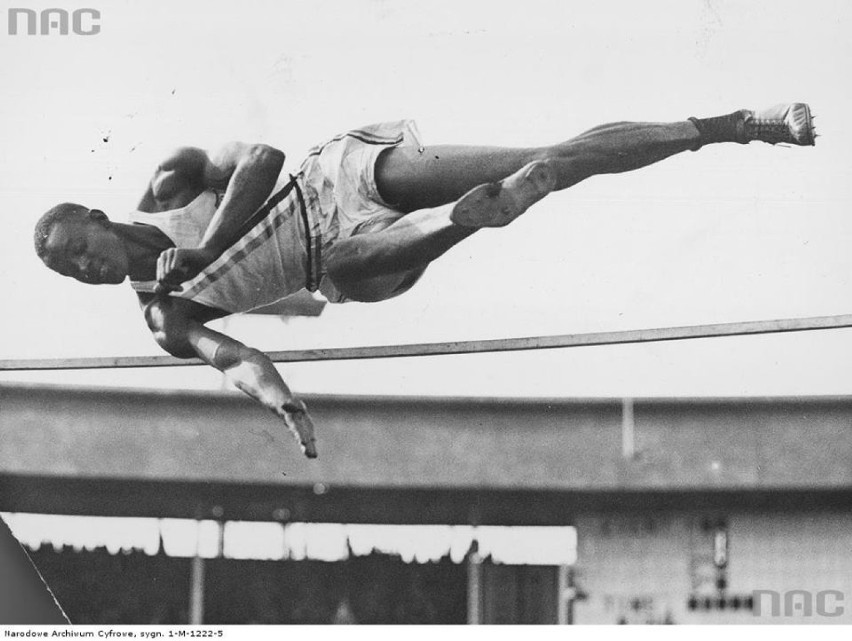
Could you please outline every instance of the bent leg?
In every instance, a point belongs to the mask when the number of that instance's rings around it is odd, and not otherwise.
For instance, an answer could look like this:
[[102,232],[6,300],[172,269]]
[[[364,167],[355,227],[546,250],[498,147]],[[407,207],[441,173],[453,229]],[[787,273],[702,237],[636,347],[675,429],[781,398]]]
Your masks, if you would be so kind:
[[[548,147],[519,149],[445,146],[426,149],[390,148],[380,155],[375,168],[376,183],[382,198],[408,213],[385,229],[356,235],[336,244],[329,258],[328,273],[339,289],[351,298],[362,300],[352,293],[367,279],[423,268],[480,227],[506,225],[551,190],[567,188],[592,175],[623,172],[645,166],[696,146],[699,139],[698,131],[692,122],[669,124],[639,123],[617,123],[600,126],[564,143]],[[532,167],[545,168],[545,177],[534,177],[541,171],[529,172]]]
[[557,176],[556,190],[565,189],[593,175],[630,171],[652,164],[678,153],[696,148],[699,143],[699,131],[691,121],[674,123],[615,123],[599,126],[565,142],[546,147],[522,148],[439,146],[422,148],[398,147],[385,150],[376,163],[375,174],[377,187],[384,200],[404,212],[437,206],[454,201],[476,186],[501,180],[534,160],[552,160]]
[[420,210],[407,215],[402,215],[395,221],[386,219],[334,244],[325,258],[328,276],[340,292],[350,299],[365,302],[371,302],[392,297],[402,282],[423,271],[429,263],[475,231],[453,224],[450,217],[454,204]]
[[[815,135],[809,108],[805,103],[792,103],[754,112],[742,110],[723,116],[670,123],[621,122],[602,125],[560,144],[535,148],[440,146],[426,148],[396,147],[383,151],[375,164],[375,182],[382,199],[407,215],[378,234],[351,238],[339,245],[333,270],[341,280],[355,280],[411,269],[421,269],[479,227],[505,225],[551,189],[563,190],[589,177],[636,170],[688,150],[697,150],[706,144],[729,142],[744,144],[754,140],[775,144],[814,145]],[[533,166],[544,167],[545,180],[532,179],[533,187],[524,169]]]
[[422,275],[431,260],[426,252],[434,246],[441,245],[449,248],[469,234],[452,234],[445,212],[437,210],[424,210],[407,216],[401,213],[396,216],[379,216],[359,227],[354,235],[335,243],[325,257],[327,274],[338,291],[348,299],[360,302],[376,302],[392,298],[408,290]]
[[397,295],[411,286],[430,263],[479,228],[501,226],[509,223],[552,190],[555,185],[555,172],[548,161],[535,161],[499,182],[481,185],[471,190],[456,202],[399,216],[396,220],[384,219],[362,228],[354,235],[335,244],[327,256],[327,273],[339,291],[349,298],[366,302],[381,300]]

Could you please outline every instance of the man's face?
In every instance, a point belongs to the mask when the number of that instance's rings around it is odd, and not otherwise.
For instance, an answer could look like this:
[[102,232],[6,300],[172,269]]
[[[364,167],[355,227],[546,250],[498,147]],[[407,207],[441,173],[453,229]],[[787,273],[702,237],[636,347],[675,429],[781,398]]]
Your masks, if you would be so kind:
[[61,274],[88,284],[117,284],[123,282],[129,271],[128,257],[124,245],[108,226],[97,219],[87,218],[78,218],[57,223],[53,225],[46,241],[47,252],[45,261],[48,267]]

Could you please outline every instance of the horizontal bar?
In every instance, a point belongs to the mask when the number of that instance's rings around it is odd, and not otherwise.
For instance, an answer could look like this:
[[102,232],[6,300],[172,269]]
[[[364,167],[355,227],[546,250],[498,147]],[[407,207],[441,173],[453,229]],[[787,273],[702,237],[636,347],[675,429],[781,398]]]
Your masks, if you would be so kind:
[[[411,344],[295,350],[267,352],[273,362],[295,362],[370,359],[518,351],[642,343],[834,329],[852,327],[852,314],[844,315],[778,320],[739,322],[705,325],[517,338]],[[0,360],[0,371],[137,368],[203,365],[200,359],[180,359],[169,356],[124,356],[109,357]]]

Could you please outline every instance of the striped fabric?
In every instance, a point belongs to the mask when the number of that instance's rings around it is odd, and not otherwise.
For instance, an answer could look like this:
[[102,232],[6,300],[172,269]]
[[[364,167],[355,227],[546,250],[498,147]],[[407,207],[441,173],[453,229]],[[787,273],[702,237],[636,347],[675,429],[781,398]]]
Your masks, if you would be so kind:
[[[372,125],[343,133],[311,149],[295,177],[282,174],[272,196],[243,226],[231,246],[194,278],[184,283],[181,291],[171,292],[170,296],[187,299],[231,313],[247,312],[271,304],[304,288],[319,292],[331,302],[347,302],[324,272],[323,258],[334,245],[357,231],[368,221],[381,217],[402,215],[383,201],[375,183],[374,169],[376,160],[383,149],[399,145],[420,146],[419,138],[414,121],[403,120]],[[159,213],[131,212],[131,221],[156,226],[180,248],[198,247],[218,205],[218,200],[203,194],[185,208]],[[152,292],[157,283],[133,282],[137,292]]]
[[232,269],[263,243],[272,238],[291,213],[289,208],[276,209],[277,205],[295,188],[306,237],[307,258],[305,287],[310,291],[316,290],[318,280],[314,265],[315,261],[313,257],[315,240],[311,237],[306,208],[297,178],[291,175],[288,183],[271,197],[252,217],[242,229],[233,243],[218,259],[184,287],[183,292],[184,297],[193,297],[222,278]]

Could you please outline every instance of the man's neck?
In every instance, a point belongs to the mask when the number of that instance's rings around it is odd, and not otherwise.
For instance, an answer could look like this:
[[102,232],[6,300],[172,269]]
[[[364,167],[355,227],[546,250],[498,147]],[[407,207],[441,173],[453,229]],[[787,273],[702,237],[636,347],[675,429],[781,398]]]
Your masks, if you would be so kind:
[[130,278],[135,281],[147,281],[156,279],[156,268],[157,260],[161,252],[175,245],[162,231],[151,225],[118,223],[111,223],[115,232],[124,243],[128,253]]

